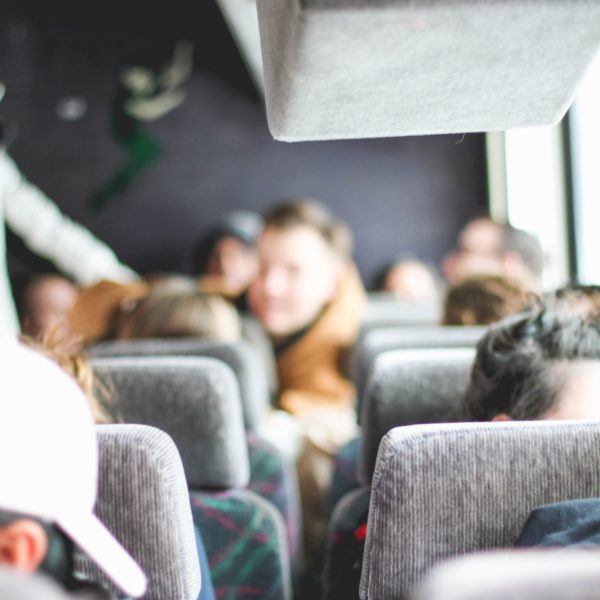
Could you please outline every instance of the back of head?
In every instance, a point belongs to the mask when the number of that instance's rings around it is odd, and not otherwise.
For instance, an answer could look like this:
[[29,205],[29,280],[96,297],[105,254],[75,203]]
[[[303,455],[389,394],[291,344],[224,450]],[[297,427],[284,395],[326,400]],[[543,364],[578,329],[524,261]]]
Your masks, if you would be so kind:
[[198,292],[178,293],[159,288],[151,291],[148,295],[133,306],[128,307],[117,317],[116,338],[121,339],[138,339],[164,337],[186,337],[190,336],[203,337],[223,341],[235,341],[240,338],[241,326],[238,313],[231,303],[217,295]]
[[349,258],[352,252],[352,235],[347,225],[337,219],[327,207],[319,202],[309,199],[284,202],[276,206],[267,213],[264,218],[264,229],[271,228],[282,230],[288,230],[300,227],[307,227],[317,232],[325,242],[327,246],[337,256],[344,259]]
[[465,280],[450,287],[445,297],[442,324],[447,325],[485,325],[493,323],[507,316],[524,311],[539,303],[539,298],[531,288],[519,279],[497,275],[481,275],[469,277]]
[[437,299],[438,295],[436,276],[433,270],[425,263],[417,259],[408,258],[399,260],[392,264],[387,271],[385,275],[382,287],[382,291],[392,292],[399,300],[416,301],[433,301]]
[[258,214],[250,211],[242,210],[237,210],[228,214],[200,239],[193,250],[193,267],[194,273],[206,273],[211,255],[217,243],[224,238],[234,238],[247,248],[253,248],[262,228],[262,217]]
[[487,334],[480,340],[469,386],[465,396],[465,410],[468,419],[480,421],[492,420],[500,415],[513,419],[525,420],[547,418],[562,400],[562,394],[568,382],[569,370],[578,365],[600,360],[600,322],[568,311],[539,308],[505,319],[491,326]]

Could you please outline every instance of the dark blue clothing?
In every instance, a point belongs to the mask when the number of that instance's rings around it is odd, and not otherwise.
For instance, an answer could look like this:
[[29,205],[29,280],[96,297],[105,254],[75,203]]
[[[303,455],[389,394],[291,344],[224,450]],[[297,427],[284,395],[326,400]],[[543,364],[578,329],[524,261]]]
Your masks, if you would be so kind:
[[197,600],[215,600],[215,594],[211,579],[209,563],[200,533],[197,527],[194,527],[198,555],[200,564],[201,578],[201,590]]
[[600,545],[600,498],[574,500],[545,505],[534,509],[530,515],[516,543],[517,547],[548,546],[595,546]]

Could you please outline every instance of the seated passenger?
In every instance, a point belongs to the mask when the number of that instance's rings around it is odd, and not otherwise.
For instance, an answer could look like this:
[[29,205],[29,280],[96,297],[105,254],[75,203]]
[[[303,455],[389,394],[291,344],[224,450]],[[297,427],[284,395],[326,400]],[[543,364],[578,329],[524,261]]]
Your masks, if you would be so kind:
[[465,397],[466,416],[469,420],[482,421],[500,420],[575,419],[600,419],[600,321],[593,315],[582,315],[560,308],[535,309],[506,319],[492,326],[479,343],[470,381]]
[[[2,338],[0,342],[0,359],[4,367],[0,385],[0,409],[2,413],[0,439],[0,477],[2,481],[0,492],[0,563],[24,573],[43,572],[67,589],[74,589],[89,586],[77,579],[74,570],[74,544],[96,563],[117,586],[130,596],[139,597],[145,592],[146,579],[141,569],[92,512],[97,492],[98,456],[96,437],[91,414],[83,393],[73,379],[47,358],[11,338]],[[108,597],[98,590],[98,594],[86,597]]]
[[511,226],[497,223],[488,218],[477,218],[466,224],[459,236],[457,249],[444,259],[442,269],[448,283],[455,284],[469,276],[482,274],[505,275],[520,279],[539,292],[544,264],[544,255],[540,244],[536,237],[529,233]]
[[[324,525],[325,497],[330,481],[333,456],[337,449],[355,434],[354,389],[343,369],[344,356],[356,337],[366,297],[358,273],[350,258],[351,242],[347,228],[333,217],[326,207],[312,201],[305,200],[279,205],[266,215],[264,229],[258,241],[259,273],[248,291],[250,307],[269,334],[274,345],[279,383],[278,406],[296,417],[303,443],[299,467],[305,526],[309,532],[306,538],[308,554],[319,547]],[[286,431],[286,440],[292,434]]]
[[209,292],[217,292],[232,300],[241,311],[246,309],[245,294],[258,269],[258,263],[255,244],[262,227],[262,220],[259,214],[248,211],[236,211],[229,214],[198,243],[194,251],[194,272],[201,275],[200,285],[202,290]]
[[75,303],[77,292],[75,285],[62,276],[50,274],[43,274],[32,278],[25,287],[23,291],[19,314],[23,334],[39,338],[62,323]]
[[279,404],[284,410],[299,416],[324,407],[346,409],[353,407],[354,391],[351,383],[342,370],[344,355],[355,339],[365,302],[365,294],[357,271],[350,258],[350,242],[348,230],[331,215],[325,207],[311,201],[299,201],[277,206],[265,218],[265,227],[258,241],[260,270],[249,291],[250,307],[270,335],[275,348],[280,387]]
[[487,325],[495,322],[509,315],[521,312],[539,303],[539,298],[532,289],[521,280],[509,277],[497,275],[481,275],[469,277],[458,283],[450,286],[445,296],[442,321],[442,325]]
[[408,259],[395,262],[387,271],[383,282],[382,291],[392,292],[398,300],[415,301],[435,301],[438,297],[438,288],[435,275],[430,267],[423,262],[415,259]]

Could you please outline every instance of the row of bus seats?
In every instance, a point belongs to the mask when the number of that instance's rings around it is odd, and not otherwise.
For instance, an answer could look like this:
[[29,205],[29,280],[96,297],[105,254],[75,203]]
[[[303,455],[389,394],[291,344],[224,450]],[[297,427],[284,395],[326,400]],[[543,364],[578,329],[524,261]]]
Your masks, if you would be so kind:
[[300,511],[295,470],[268,441],[261,438],[259,430],[271,404],[269,370],[264,368],[261,354],[256,352],[256,345],[245,340],[229,343],[189,338],[173,339],[133,340],[100,343],[90,348],[88,354],[96,359],[102,357],[186,356],[207,357],[221,361],[233,370],[236,393],[241,403],[250,463],[250,476],[248,488],[273,503],[280,511],[285,521],[292,567],[294,574],[299,570],[301,550],[300,521]]
[[[425,574],[442,559],[475,550],[511,546],[532,507],[552,501],[599,496],[600,476],[596,463],[599,424],[451,424],[462,420],[461,403],[475,351],[474,346],[484,328],[445,328],[431,324],[408,327],[399,313],[397,326],[390,328],[389,314],[382,329],[373,326],[360,337],[354,350],[353,373],[366,378],[361,405],[361,436],[354,446],[354,487],[334,503],[327,536],[323,582],[323,598],[358,598],[368,599],[409,598]],[[202,533],[209,557],[213,582],[219,597],[291,598],[294,566],[288,547],[299,553],[297,499],[293,471],[273,448],[277,476],[271,481],[254,475],[252,438],[260,439],[255,427],[269,404],[266,384],[249,380],[264,377],[264,369],[248,366],[256,355],[243,344],[219,344],[195,340],[155,340],[97,345],[91,349],[93,369],[112,401],[114,414],[122,420],[159,427],[173,438],[183,459],[195,525]],[[254,401],[251,390],[263,389]]]
[[[194,339],[162,339],[103,342],[88,349],[100,392],[110,398],[109,408],[113,418],[129,423],[141,423],[160,428],[172,437],[181,455],[191,498],[194,523],[202,533],[211,567],[211,577],[217,594],[241,598],[259,595],[264,598],[291,598],[291,582],[300,565],[301,546],[299,533],[301,528],[295,473],[278,452],[259,436],[258,428],[270,405],[268,372],[254,346],[247,342],[225,343]],[[372,303],[369,326],[409,321],[415,316],[404,306],[378,301]],[[437,311],[430,308],[423,313],[429,316],[413,323],[428,323]],[[378,320],[382,306],[385,312],[384,322]]]
[[170,435],[179,450],[186,475],[194,522],[202,534],[211,570],[212,581],[217,597],[291,599],[291,578],[288,540],[297,538],[296,525],[290,515],[297,511],[296,491],[291,473],[275,450],[247,442],[258,438],[245,430],[239,383],[230,367],[222,361],[201,356],[166,356],[167,350],[173,351],[178,341],[165,341],[160,356],[93,357],[91,363],[99,385],[108,390],[115,416],[127,422],[156,426]]
[[[473,551],[512,547],[531,510],[540,505],[569,499],[598,497],[600,480],[597,463],[600,423],[463,423],[462,402],[475,352],[474,347],[486,330],[482,327],[442,327],[431,324],[418,326],[390,326],[389,319],[381,326],[367,326],[353,350],[352,373],[359,395],[361,435],[343,468],[354,471],[356,488],[335,500],[327,534],[326,559],[323,580],[324,598],[403,599],[418,593],[418,599],[448,597],[447,578],[418,592],[419,583],[432,567],[447,558]],[[482,587],[480,598],[506,597],[507,586],[498,592]],[[551,597],[532,587],[541,582],[531,577],[527,597]],[[456,586],[456,598],[471,598],[468,588]],[[586,597],[599,597],[588,590]]]

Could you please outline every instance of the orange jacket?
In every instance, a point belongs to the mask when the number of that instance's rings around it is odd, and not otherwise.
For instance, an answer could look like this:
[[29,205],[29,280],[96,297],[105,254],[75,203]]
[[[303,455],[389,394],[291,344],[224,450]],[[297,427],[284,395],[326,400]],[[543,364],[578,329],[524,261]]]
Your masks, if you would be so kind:
[[343,373],[348,352],[357,336],[363,311],[366,304],[366,295],[358,271],[353,263],[349,263],[342,275],[336,295],[316,322],[302,337],[289,347],[279,353],[276,360],[279,380],[279,407],[298,416],[317,408],[352,407],[354,402],[354,386]]

